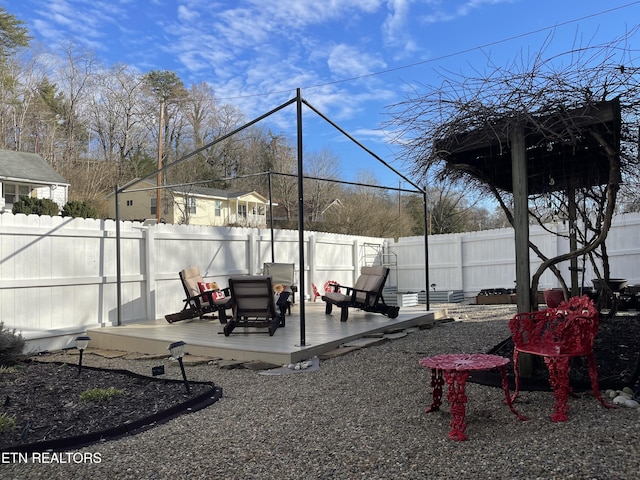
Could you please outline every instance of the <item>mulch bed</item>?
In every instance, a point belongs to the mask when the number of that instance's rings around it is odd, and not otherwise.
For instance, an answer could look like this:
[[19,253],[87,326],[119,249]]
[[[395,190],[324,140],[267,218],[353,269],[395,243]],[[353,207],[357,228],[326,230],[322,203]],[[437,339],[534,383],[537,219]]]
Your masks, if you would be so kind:
[[[594,352],[598,369],[599,385],[601,390],[611,389],[620,390],[624,387],[631,387],[635,391],[640,389],[640,316],[637,312],[626,312],[611,318],[601,317],[598,334],[595,339]],[[531,377],[521,377],[521,390],[550,390],[548,379],[548,370],[540,357],[533,356],[533,371]],[[571,363],[570,380],[572,388],[576,391],[587,391],[591,389],[586,362],[579,358],[574,358]],[[487,372],[475,372],[469,377],[469,381],[487,385],[500,386],[500,378],[498,372],[491,371]],[[510,337],[491,349],[488,353],[504,356],[511,359],[513,354],[513,343]],[[513,389],[513,370],[510,363],[507,369],[511,387]]]
[[[26,451],[61,450],[80,447],[105,439],[115,438],[139,432],[182,414],[198,410],[211,404],[221,397],[222,391],[211,382],[189,382],[190,394],[182,381],[149,377],[122,370],[112,370],[84,367],[79,375],[77,364],[29,362],[19,364],[8,370],[0,371],[0,415],[15,418],[15,428],[0,432],[0,451]],[[96,388],[108,389],[112,387],[123,392],[104,400],[83,400],[79,397],[83,392]]]

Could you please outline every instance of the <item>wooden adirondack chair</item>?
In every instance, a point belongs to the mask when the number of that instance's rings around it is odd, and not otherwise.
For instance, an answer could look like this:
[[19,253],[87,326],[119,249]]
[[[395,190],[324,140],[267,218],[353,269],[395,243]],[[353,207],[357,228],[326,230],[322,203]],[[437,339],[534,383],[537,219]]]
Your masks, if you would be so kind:
[[[361,274],[353,287],[349,287],[337,284],[333,285],[334,291],[325,293],[321,298],[326,304],[325,313],[331,315],[333,304],[341,308],[341,315],[340,320],[345,323],[348,319],[348,308],[357,308],[367,312],[381,313],[392,319],[397,317],[399,313],[399,307],[395,306],[390,306],[385,303],[382,293],[383,288],[389,273],[389,268],[382,266],[366,266],[361,268]],[[345,289],[345,293],[339,293],[341,289]]]
[[[265,328],[272,337],[279,326],[285,326],[284,306],[280,304],[277,310],[271,277],[259,276],[239,276],[229,278],[229,285],[232,301],[233,317],[224,328],[224,335],[228,337],[236,327],[250,327]],[[287,298],[287,291],[279,295],[286,304]],[[263,333],[259,331],[253,333]]]

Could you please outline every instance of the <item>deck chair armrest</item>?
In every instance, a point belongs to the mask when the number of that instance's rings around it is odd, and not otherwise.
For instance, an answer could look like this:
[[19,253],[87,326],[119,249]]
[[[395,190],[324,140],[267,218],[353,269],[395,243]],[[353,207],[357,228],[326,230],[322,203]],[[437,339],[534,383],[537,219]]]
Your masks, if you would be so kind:
[[[214,298],[213,297],[214,290],[208,290],[195,297],[192,298],[199,298],[207,302],[211,305],[215,304],[216,302]],[[231,292],[229,287],[225,287],[227,288],[220,289],[217,291],[223,292],[225,297],[228,298],[232,297],[231,296]]]
[[185,299],[184,302],[187,303],[195,300],[196,301],[200,302],[204,301],[208,301],[208,300],[205,294],[209,292],[204,292],[197,295],[190,296]]
[[371,291],[358,289],[351,287],[343,287],[341,288],[346,288],[346,295],[350,297],[352,302],[356,302],[356,294],[359,293],[363,293],[366,295],[365,299],[365,303],[369,303],[370,298],[376,296],[378,292],[376,291]]

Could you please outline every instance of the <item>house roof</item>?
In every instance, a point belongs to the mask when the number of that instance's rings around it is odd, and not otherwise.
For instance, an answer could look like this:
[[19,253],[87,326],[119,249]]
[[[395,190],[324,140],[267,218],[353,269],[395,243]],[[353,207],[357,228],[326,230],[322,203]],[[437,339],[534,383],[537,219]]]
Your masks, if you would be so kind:
[[[173,193],[179,195],[187,195],[202,196],[217,199],[229,200],[236,199],[240,199],[244,196],[253,195],[260,198],[264,203],[268,203],[268,199],[262,195],[255,191],[243,191],[233,192],[225,190],[189,185],[182,186],[177,186],[165,187]],[[139,183],[143,183],[155,189],[156,182],[149,180],[143,180]],[[123,186],[124,190],[130,184],[135,184],[139,182],[138,178],[132,180]],[[111,192],[105,196],[109,198],[115,194]],[[134,188],[130,191],[136,191],[138,188]],[[145,190],[147,187],[143,187]]]
[[233,192],[224,190],[205,187],[191,186],[182,186],[171,188],[171,191],[178,194],[205,196],[209,197],[229,200],[234,199],[238,199],[244,196],[252,194],[261,198],[266,202],[267,199],[255,191],[245,191]]
[[5,180],[22,181],[30,183],[45,184],[56,184],[69,185],[69,182],[54,170],[40,155],[33,153],[22,152],[7,150],[0,150],[0,179]]

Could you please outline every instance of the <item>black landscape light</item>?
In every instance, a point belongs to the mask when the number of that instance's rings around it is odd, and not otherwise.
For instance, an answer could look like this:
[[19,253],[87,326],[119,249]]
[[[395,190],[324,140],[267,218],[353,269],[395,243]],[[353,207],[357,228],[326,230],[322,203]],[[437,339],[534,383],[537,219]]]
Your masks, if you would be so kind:
[[168,348],[173,358],[178,360],[180,366],[183,379],[185,386],[186,392],[190,394],[190,388],[187,379],[184,367],[183,361],[183,357],[185,353],[185,349],[186,343],[182,341],[178,341],[170,344]]
[[91,339],[87,336],[80,336],[76,338],[76,348],[77,348],[79,352],[78,375],[80,375],[82,367],[82,363],[83,353],[86,348],[87,348],[88,344]]

